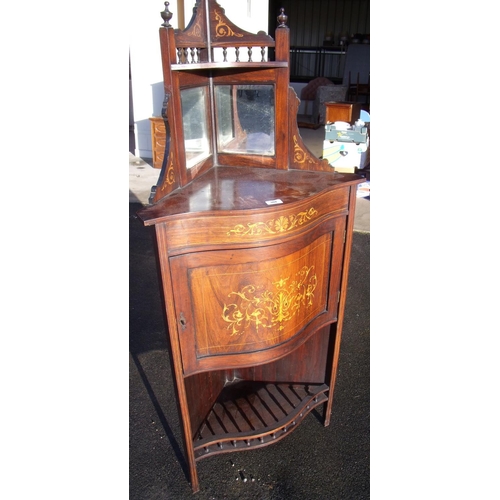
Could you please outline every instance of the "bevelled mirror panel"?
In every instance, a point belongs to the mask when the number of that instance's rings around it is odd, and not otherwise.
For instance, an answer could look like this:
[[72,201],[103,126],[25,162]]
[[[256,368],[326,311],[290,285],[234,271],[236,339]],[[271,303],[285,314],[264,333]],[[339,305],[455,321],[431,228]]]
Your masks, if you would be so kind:
[[217,132],[217,143],[218,151],[222,153],[254,154],[271,156],[275,154],[275,112],[274,85],[215,85],[215,97]]
[[208,126],[207,121],[208,113],[207,86],[200,87],[181,89],[181,98],[186,158],[186,167],[189,169],[195,166],[210,155],[210,143],[208,135]]

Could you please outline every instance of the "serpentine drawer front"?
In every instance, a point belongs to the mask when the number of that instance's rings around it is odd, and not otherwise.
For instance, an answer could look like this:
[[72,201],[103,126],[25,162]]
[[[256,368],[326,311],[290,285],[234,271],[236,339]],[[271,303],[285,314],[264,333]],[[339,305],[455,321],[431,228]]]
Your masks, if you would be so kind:
[[[347,214],[348,206],[349,188],[345,187],[328,191],[299,203],[295,203],[290,207],[286,205],[257,210],[252,213],[248,211],[240,211],[220,217],[220,215],[193,217],[189,219],[184,218],[168,221],[166,229],[168,233],[169,247],[171,253],[176,253],[178,249],[192,248],[196,246],[250,244],[258,242],[268,243],[279,236],[291,236],[307,228],[316,224],[326,217],[337,215]],[[259,207],[266,206],[261,200]]]
[[[285,243],[250,249],[210,251],[187,254],[170,258],[173,282],[178,288],[174,297],[184,373],[189,374],[201,370],[233,367],[271,361],[301,344],[320,327],[335,320],[337,309],[345,218],[327,220],[319,227]],[[244,361],[236,355],[246,353]]]

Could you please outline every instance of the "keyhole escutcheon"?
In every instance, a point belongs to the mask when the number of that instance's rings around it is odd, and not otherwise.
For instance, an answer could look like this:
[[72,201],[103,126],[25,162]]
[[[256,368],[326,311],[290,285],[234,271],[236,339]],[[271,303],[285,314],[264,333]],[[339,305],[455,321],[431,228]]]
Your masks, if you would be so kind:
[[180,320],[179,320],[182,330],[184,330],[186,328],[187,324],[186,318],[185,318],[183,313],[181,311],[180,316]]

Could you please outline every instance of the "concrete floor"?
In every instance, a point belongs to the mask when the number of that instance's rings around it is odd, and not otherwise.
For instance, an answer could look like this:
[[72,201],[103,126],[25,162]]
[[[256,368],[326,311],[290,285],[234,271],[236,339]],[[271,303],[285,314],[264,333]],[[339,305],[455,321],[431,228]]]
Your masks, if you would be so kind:
[[[143,158],[139,158],[130,153],[129,156],[129,199],[130,203],[140,203],[144,205],[148,204],[151,187],[156,184],[161,169],[152,168],[152,159]],[[323,142],[325,130],[321,127],[315,130],[307,128],[300,128],[300,133],[304,142],[313,154],[319,157],[322,155]],[[354,230],[361,232],[370,232],[370,202],[369,198],[358,198],[355,215]]]

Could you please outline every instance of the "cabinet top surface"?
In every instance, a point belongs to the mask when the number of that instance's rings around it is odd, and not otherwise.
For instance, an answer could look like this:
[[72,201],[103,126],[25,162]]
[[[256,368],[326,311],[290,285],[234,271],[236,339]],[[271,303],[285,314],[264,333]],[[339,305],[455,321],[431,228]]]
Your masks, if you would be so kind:
[[141,209],[137,214],[146,225],[152,225],[173,217],[204,213],[208,215],[214,213],[254,210],[258,210],[295,203],[328,190],[362,182],[363,178],[359,175],[338,173],[239,167],[218,167],[213,168],[184,187],[175,191],[155,204]]

